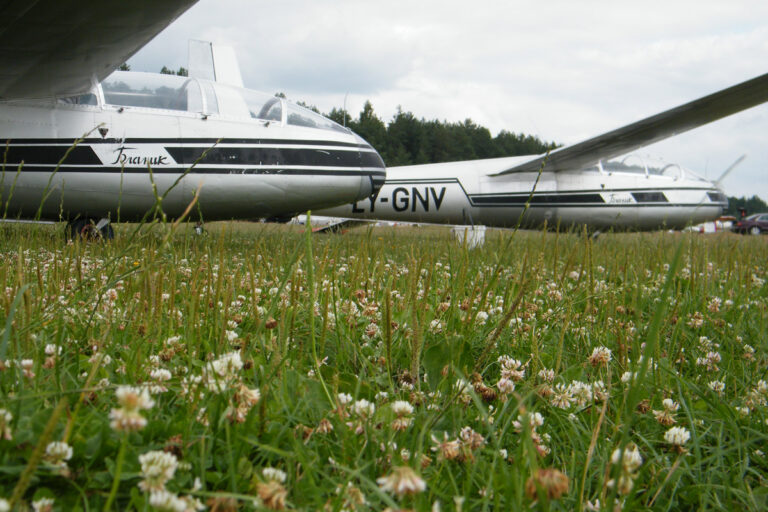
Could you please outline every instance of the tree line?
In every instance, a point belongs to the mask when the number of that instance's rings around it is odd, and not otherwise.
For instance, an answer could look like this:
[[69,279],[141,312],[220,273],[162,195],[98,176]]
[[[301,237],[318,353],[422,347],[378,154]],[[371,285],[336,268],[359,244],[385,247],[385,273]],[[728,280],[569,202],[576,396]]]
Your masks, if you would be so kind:
[[[419,118],[411,112],[399,108],[390,122],[386,123],[375,113],[372,104],[368,101],[355,119],[345,110],[336,108],[324,115],[334,121],[347,127],[359,135],[376,148],[388,166],[397,166],[514,156],[543,153],[559,146],[553,142],[546,142],[534,136],[503,131],[493,137],[489,129],[477,124],[470,119],[460,122],[451,122]],[[305,104],[302,106],[318,110]]]

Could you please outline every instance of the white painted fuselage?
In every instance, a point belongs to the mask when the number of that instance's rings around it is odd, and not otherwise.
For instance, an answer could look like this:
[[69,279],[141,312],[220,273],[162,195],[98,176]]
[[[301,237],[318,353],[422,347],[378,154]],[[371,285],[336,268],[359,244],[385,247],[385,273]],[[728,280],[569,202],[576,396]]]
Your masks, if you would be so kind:
[[592,229],[619,229],[650,230],[666,228],[679,228],[717,218],[727,206],[727,199],[715,185],[689,171],[671,165],[660,174],[658,167],[647,172],[642,168],[625,166],[623,171],[607,170],[608,166],[557,172],[526,172],[495,176],[490,175],[532,157],[514,157],[500,159],[389,168],[386,181],[381,191],[355,203],[316,212],[320,215],[411,222],[534,228],[546,225],[552,228],[585,225]]
[[[252,219],[296,214],[303,211],[340,204],[369,196],[383,181],[386,169],[375,150],[354,133],[299,107],[267,95],[262,114],[249,103],[251,91],[178,77],[163,77],[157,80],[173,81],[172,95],[184,109],[142,107],[141,89],[134,87],[123,105],[107,102],[100,87],[89,96],[92,104],[74,104],[59,100],[0,102],[0,137],[7,142],[0,184],[0,214],[10,218],[72,219],[77,218],[110,218],[114,221],[141,219],[164,193],[178,182],[162,201],[162,211],[171,218],[181,216],[199,190],[199,199],[189,214],[206,220],[227,219]],[[134,73],[118,74],[117,86],[133,78]],[[315,118],[325,129],[309,126]]]

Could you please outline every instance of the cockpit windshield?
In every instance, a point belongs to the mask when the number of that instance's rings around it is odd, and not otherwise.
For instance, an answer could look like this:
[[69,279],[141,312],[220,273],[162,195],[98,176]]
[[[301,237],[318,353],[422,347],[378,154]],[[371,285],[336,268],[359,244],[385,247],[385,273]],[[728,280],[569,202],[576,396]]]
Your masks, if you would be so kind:
[[117,71],[101,83],[106,103],[112,105],[149,108],[193,112],[203,112],[202,94],[197,80],[181,76],[136,72],[121,72]]
[[288,103],[288,114],[287,121],[289,125],[301,126],[315,128],[340,131],[346,133],[349,131],[340,125],[306,108],[294,104]]

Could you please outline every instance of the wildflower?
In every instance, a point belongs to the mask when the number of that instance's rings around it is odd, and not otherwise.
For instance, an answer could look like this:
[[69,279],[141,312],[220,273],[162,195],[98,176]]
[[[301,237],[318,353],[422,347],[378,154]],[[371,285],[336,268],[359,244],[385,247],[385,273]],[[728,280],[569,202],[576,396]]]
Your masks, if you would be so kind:
[[0,408],[0,438],[3,438],[7,440],[12,440],[12,432],[10,426],[13,416],[10,412],[3,408]]
[[725,390],[725,384],[723,381],[716,380],[709,382],[708,387],[713,391],[719,395],[720,395],[721,397]]
[[54,499],[50,498],[42,498],[32,502],[32,507],[35,512],[51,512],[53,509]]
[[502,377],[497,383],[497,387],[502,394],[503,395],[507,395],[511,393],[515,390],[515,382],[509,379]]
[[593,397],[592,392],[591,386],[589,384],[579,381],[573,381],[569,386],[569,391],[578,406],[582,406],[589,402],[591,402]]
[[144,491],[159,491],[165,489],[165,483],[172,478],[178,466],[178,460],[175,455],[164,451],[150,451],[139,456],[139,461],[141,465],[141,473],[143,480],[138,484],[140,489]]
[[339,393],[337,396],[337,400],[340,406],[346,405],[352,402],[352,396],[346,393]]
[[257,493],[265,507],[274,510],[283,510],[285,507],[285,502],[287,497],[288,491],[283,485],[287,475],[282,471],[275,468],[267,467],[262,470],[262,474],[263,480],[257,484]]
[[683,445],[690,439],[690,432],[686,428],[682,427],[672,427],[665,433],[664,438],[667,443],[673,446],[671,447],[682,454],[683,449]]
[[695,329],[701,328],[704,322],[704,316],[698,311],[691,315],[687,323],[688,326]]
[[360,417],[362,419],[367,419],[374,415],[375,409],[375,405],[372,403],[364,399],[362,399],[357,401],[353,404],[352,409],[353,413]]
[[368,504],[364,494],[361,490],[350,482],[347,482],[346,488],[342,488],[341,485],[337,486],[336,493],[339,494],[344,493],[344,501],[341,510],[348,510],[352,511],[363,508]]
[[602,366],[606,366],[610,362],[612,357],[611,350],[603,346],[593,348],[592,353],[588,359],[589,363],[594,367]]
[[19,364],[22,369],[23,375],[28,378],[34,378],[36,374],[35,374],[33,370],[34,366],[34,361],[31,359],[22,359]]
[[383,491],[393,493],[400,497],[411,494],[416,494],[422,492],[426,489],[426,483],[414,470],[407,466],[398,466],[393,468],[389,475],[378,478],[377,482],[379,486]]
[[476,316],[475,321],[478,325],[485,325],[489,316],[487,312],[483,311],[479,311]]
[[262,475],[266,481],[276,481],[283,484],[286,480],[287,476],[285,472],[279,469],[270,467],[267,467],[262,470]]
[[720,369],[717,365],[721,360],[721,356],[718,352],[714,351],[709,351],[704,358],[697,358],[696,363],[699,366],[706,366],[708,371],[717,371]]
[[462,443],[473,451],[481,447],[485,444],[485,440],[483,436],[475,431],[470,426],[466,426],[460,430],[459,437]]
[[659,423],[665,426],[673,425],[676,421],[674,417],[674,413],[679,409],[679,404],[668,398],[663,400],[662,404],[664,409],[660,411],[656,410],[653,411],[654,416]]
[[446,460],[453,460],[459,457],[461,453],[461,445],[457,439],[449,440],[447,433],[443,433],[443,439],[442,441],[436,438],[434,434],[431,436],[432,442],[436,444],[430,449],[434,452],[439,452],[440,457]]
[[151,398],[148,390],[129,386],[119,386],[115,392],[120,408],[111,410],[109,416],[111,420],[110,425],[114,430],[127,432],[140,430],[146,426],[147,420],[140,413],[141,410],[146,410],[150,409],[154,406],[154,402]]
[[429,328],[429,332],[438,334],[443,331],[443,326],[442,322],[438,319],[435,319],[430,322]]
[[502,355],[497,359],[501,366],[501,374],[502,378],[506,378],[517,382],[522,380],[525,375],[525,369],[520,361],[504,355]]
[[65,442],[52,442],[47,445],[44,457],[44,459],[52,465],[62,469],[67,469],[67,461],[73,456],[73,449]]
[[471,397],[469,393],[470,385],[466,380],[459,378],[454,383],[453,387],[459,394],[458,400],[467,405],[471,401]]
[[628,383],[631,381],[635,380],[637,376],[637,374],[638,373],[634,372],[627,371],[622,374],[620,381],[624,383]]
[[0,498],[0,512],[10,512],[10,504],[6,499],[2,498]]
[[608,392],[602,380],[599,380],[592,383],[592,391],[595,402],[602,402],[606,401],[609,397]]
[[243,363],[239,352],[230,352],[207,364],[204,370],[204,375],[208,389],[214,392],[220,393],[229,388],[231,383],[237,379],[237,373],[243,368]]
[[153,508],[165,512],[185,512],[187,510],[187,502],[176,495],[164,489],[160,489],[158,490],[153,490],[150,494],[149,503]]
[[413,413],[413,407],[410,403],[406,401],[401,400],[393,402],[391,406],[394,413],[399,417],[405,416],[409,415]]
[[322,418],[315,429],[315,433],[325,434],[330,433],[334,428],[330,421],[326,418]]
[[563,409],[567,409],[571,406],[571,402],[573,398],[571,394],[571,387],[566,387],[563,383],[558,383],[555,387],[551,399],[551,404],[556,407]]
[[638,448],[634,443],[630,443],[622,450],[618,448],[612,453],[611,460],[612,464],[621,464],[622,470],[628,473],[634,473],[642,464],[643,460]]
[[567,476],[559,470],[552,468],[546,469],[537,469],[531,477],[526,481],[525,488],[526,493],[529,498],[534,499],[538,496],[539,489],[550,500],[559,498],[569,489],[569,480]]
[[412,405],[409,402],[400,400],[392,403],[391,408],[397,417],[392,424],[392,428],[397,431],[402,431],[408,428],[412,422],[412,418],[410,416],[414,410]]
[[552,382],[554,379],[555,375],[554,371],[555,370],[543,368],[545,369],[540,370],[537,375],[539,378],[545,382]]
[[156,368],[151,370],[149,375],[152,380],[156,381],[156,384],[150,386],[150,391],[156,393],[162,393],[167,391],[167,387],[166,387],[161,383],[166,382],[172,378],[172,374],[169,370],[162,368]]

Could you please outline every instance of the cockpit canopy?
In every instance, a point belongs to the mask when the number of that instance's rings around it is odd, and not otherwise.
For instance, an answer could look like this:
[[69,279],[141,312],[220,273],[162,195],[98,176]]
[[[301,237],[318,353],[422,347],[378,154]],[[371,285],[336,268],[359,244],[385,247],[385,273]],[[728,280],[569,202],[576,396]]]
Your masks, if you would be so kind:
[[612,174],[616,173],[635,174],[650,176],[657,176],[671,178],[675,180],[685,179],[710,183],[706,179],[702,177],[690,170],[674,163],[669,163],[659,159],[643,155],[633,153],[625,156],[607,161],[600,161],[598,165],[582,170]]
[[[233,119],[253,119],[268,123],[282,123],[288,125],[338,131],[350,134],[349,130],[317,113],[278,97],[248,89],[226,85],[206,80],[171,75],[137,72],[126,72],[116,71],[101,83],[105,104],[110,106],[150,109],[156,109],[212,115]],[[78,99],[77,103],[91,103],[91,99]]]

